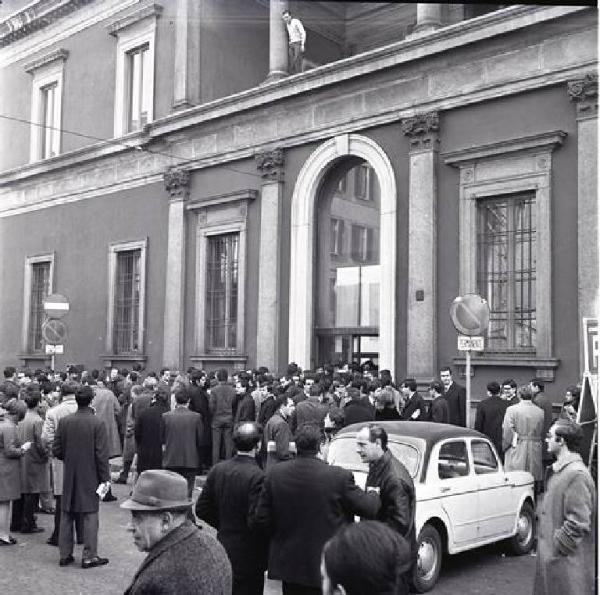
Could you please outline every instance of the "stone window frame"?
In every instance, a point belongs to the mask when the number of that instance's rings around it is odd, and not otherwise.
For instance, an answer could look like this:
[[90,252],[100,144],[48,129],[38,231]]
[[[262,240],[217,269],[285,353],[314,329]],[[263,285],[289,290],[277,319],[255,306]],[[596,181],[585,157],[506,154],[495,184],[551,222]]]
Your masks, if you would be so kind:
[[128,91],[126,77],[128,69],[127,65],[129,52],[144,45],[148,44],[148,61],[150,65],[149,84],[152,101],[150,102],[147,123],[152,122],[154,118],[155,80],[155,54],[157,23],[157,19],[162,12],[162,6],[154,4],[142,8],[128,16],[111,22],[107,27],[109,33],[117,38],[115,78],[114,131],[114,136],[118,137],[141,132],[137,131],[128,132]]
[[[49,53],[25,64],[25,71],[32,76],[30,143],[30,162],[42,161],[59,155],[61,150],[62,106],[65,62],[69,54],[68,50],[60,49]],[[52,138],[52,146],[53,156],[46,158],[41,154],[42,146],[42,138],[44,133],[43,120],[43,90],[52,84],[56,85],[53,123],[56,133]]]
[[[472,358],[473,365],[504,366],[509,365],[535,368],[537,375],[551,381],[559,362],[553,355],[552,296],[552,230],[551,223],[552,201],[552,152],[563,143],[567,133],[557,130],[443,153],[444,163],[459,169],[459,294],[477,293],[477,200],[508,194],[531,193],[535,196],[536,228],[536,348],[533,354],[514,352],[487,354],[483,352]],[[461,365],[464,358],[456,358],[454,363]]]
[[[147,267],[147,261],[148,237],[138,240],[133,240],[110,243],[108,249],[108,290],[107,321],[105,347],[105,358],[109,356],[115,360],[121,360],[132,359],[136,361],[145,357],[145,315]],[[138,330],[138,344],[140,348],[139,353],[119,354],[114,353],[114,314],[117,267],[117,253],[133,250],[140,250],[140,292]]]
[[32,268],[34,264],[50,262],[49,285],[50,294],[54,292],[54,284],[55,252],[49,252],[33,256],[26,257],[24,268],[23,314],[21,347],[23,354],[21,358],[25,359],[39,357],[46,359],[47,356],[38,351],[31,351],[29,343],[30,305],[32,289],[31,285],[32,281]]
[[[247,218],[248,202],[257,197],[258,193],[254,190],[246,190],[215,196],[191,200],[185,209],[197,212],[196,235],[196,277],[195,300],[194,359],[213,360],[223,357],[228,359],[245,356],[245,320],[247,259],[248,249]],[[235,351],[219,352],[206,350],[206,302],[208,238],[231,233],[239,233],[237,314],[236,345]],[[236,204],[239,206],[237,217],[212,223],[208,221],[208,210],[213,215]]]

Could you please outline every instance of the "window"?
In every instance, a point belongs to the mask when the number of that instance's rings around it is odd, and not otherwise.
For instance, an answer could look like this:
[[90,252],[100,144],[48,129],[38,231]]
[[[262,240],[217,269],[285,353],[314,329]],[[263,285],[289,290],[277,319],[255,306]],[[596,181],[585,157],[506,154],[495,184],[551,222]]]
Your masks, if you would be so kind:
[[443,444],[440,449],[438,463],[438,475],[440,479],[447,479],[469,475],[469,466],[466,445],[464,441],[454,441]]
[[43,306],[45,298],[53,292],[53,279],[54,257],[53,253],[27,258],[25,264],[24,284],[23,331],[22,346],[25,354],[38,354],[44,352],[44,343],[42,335],[42,325],[45,318],[45,314]]
[[536,288],[535,201],[532,195],[520,195],[481,200],[478,204],[478,267],[477,282],[479,294],[486,298],[490,307],[489,343],[488,348],[495,351],[536,350]]
[[138,343],[139,337],[139,316],[141,285],[140,265],[141,257],[141,249],[125,250],[117,253],[114,308],[113,354],[121,354],[138,352],[140,347]]
[[368,201],[372,200],[372,188],[373,172],[371,167],[367,164],[362,164],[354,168],[355,178],[355,197],[361,200]]
[[481,474],[492,473],[498,471],[498,462],[496,457],[490,446],[487,442],[479,441],[473,441],[472,446],[473,460],[475,472],[477,474]]
[[32,88],[31,117],[31,134],[30,157],[31,161],[50,158],[60,154],[62,97],[64,65],[68,54],[67,50],[58,49],[26,65],[24,69],[33,76]]
[[152,94],[150,90],[150,75],[151,65],[149,61],[149,44],[145,44],[127,52],[127,75],[126,73],[128,91],[127,102],[127,132],[139,130],[148,122],[149,115],[151,112]]
[[235,351],[237,344],[238,278],[239,244],[239,233],[231,233],[208,237],[207,281],[206,286],[206,346],[209,351],[221,350],[228,351]]
[[154,89],[154,57],[156,30],[156,21],[162,10],[159,5],[154,4],[141,7],[127,17],[119,18],[107,26],[109,33],[117,38],[117,56],[115,90],[114,135],[118,136],[141,130],[146,123],[153,121]]
[[358,225],[352,225],[351,236],[351,255],[353,260],[357,262],[367,262],[376,258],[377,248],[375,245],[375,233],[373,229]]
[[340,256],[343,252],[343,240],[344,224],[343,220],[331,218],[331,244],[330,251],[331,255],[336,256]]
[[107,353],[113,355],[134,356],[143,354],[144,350],[145,275],[146,261],[147,240],[141,240],[114,244],[109,247],[109,289],[108,322],[106,345]]

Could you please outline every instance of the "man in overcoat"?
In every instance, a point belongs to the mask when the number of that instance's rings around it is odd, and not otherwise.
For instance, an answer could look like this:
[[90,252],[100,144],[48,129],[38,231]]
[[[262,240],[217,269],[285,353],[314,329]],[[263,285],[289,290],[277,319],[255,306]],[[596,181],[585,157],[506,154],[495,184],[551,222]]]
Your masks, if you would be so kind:
[[443,396],[443,384],[439,381],[432,381],[429,387],[429,392],[431,399],[428,415],[428,421],[439,423],[449,423],[449,412],[447,400]]
[[449,367],[445,367],[440,370],[440,379],[444,387],[444,398],[448,401],[449,415],[449,423],[459,426],[466,427],[466,391],[464,387],[455,383],[453,380],[452,373]]
[[250,529],[249,519],[254,513],[265,475],[256,462],[255,457],[260,439],[260,432],[256,422],[246,422],[234,429],[233,440],[237,453],[232,459],[218,463],[209,473],[203,490],[197,501],[196,508],[196,515],[217,529],[217,538],[223,544],[231,562],[233,574],[233,595],[262,595],[264,587],[264,572],[267,567],[267,555],[268,541],[262,532]]
[[191,510],[192,500],[188,497],[186,481],[179,474],[165,470],[148,470],[141,473],[135,485],[130,499],[120,506],[131,511],[131,522],[128,529],[132,534],[135,546],[148,554],[137,571],[124,595],[144,595],[148,594],[175,595],[193,594],[212,595],[230,595],[232,579],[231,566],[223,546],[205,530],[201,530],[190,521],[188,516]]
[[269,558],[268,563],[269,578],[282,580],[283,595],[317,595],[321,593],[320,560],[324,544],[340,527],[352,522],[355,515],[374,519],[379,509],[379,498],[377,494],[364,492],[355,483],[351,472],[340,467],[332,466],[317,458],[320,442],[320,429],[312,424],[304,424],[297,429],[295,436],[298,457],[272,466],[267,473],[255,515],[255,526],[270,532]]
[[556,460],[548,470],[549,476],[547,487],[538,511],[538,546],[536,571],[533,595],[590,595],[595,592],[596,546],[596,489],[590,473],[578,453],[583,436],[581,427],[572,421],[560,419],[550,429],[546,439],[549,452],[556,456]]
[[110,481],[109,456],[106,428],[90,407],[93,397],[92,389],[88,386],[80,386],[76,392],[77,412],[60,419],[53,444],[53,455],[64,462],[64,474],[61,519],[59,538],[60,559],[59,564],[65,566],[74,562],[73,553],[73,523],[77,513],[82,514],[84,545],[82,560],[82,568],[90,568],[108,563],[108,559],[99,557],[97,551],[99,498],[96,491],[99,485]]
[[474,429],[488,436],[494,445],[499,456],[504,460],[504,452],[502,446],[502,430],[505,413],[509,405],[509,401],[501,396],[501,389],[498,382],[494,381],[487,384],[487,398],[483,400],[478,404]]

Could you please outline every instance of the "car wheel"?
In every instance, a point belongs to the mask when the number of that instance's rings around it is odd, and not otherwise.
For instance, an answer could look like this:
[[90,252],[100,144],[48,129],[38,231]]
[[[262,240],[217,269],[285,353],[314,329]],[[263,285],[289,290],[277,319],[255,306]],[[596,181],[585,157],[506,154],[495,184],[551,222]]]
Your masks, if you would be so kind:
[[431,525],[427,524],[422,529],[419,535],[417,546],[417,561],[413,575],[413,585],[416,592],[421,593],[427,592],[433,588],[437,581],[440,573],[443,552],[442,545],[442,540],[437,529]]
[[510,546],[513,552],[518,555],[526,554],[530,552],[533,546],[534,540],[535,514],[532,506],[530,502],[524,502],[519,513],[517,524],[517,532],[510,540]]

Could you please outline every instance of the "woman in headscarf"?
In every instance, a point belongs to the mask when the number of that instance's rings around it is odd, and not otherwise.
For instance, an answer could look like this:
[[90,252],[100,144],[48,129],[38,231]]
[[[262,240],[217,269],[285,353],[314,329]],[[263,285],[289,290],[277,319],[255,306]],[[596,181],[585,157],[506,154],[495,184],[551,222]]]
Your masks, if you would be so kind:
[[11,501],[21,499],[21,476],[20,459],[32,444],[28,442],[21,445],[18,435],[17,423],[24,418],[27,408],[24,402],[12,398],[0,408],[0,546],[14,545],[18,541],[9,535],[11,516]]

